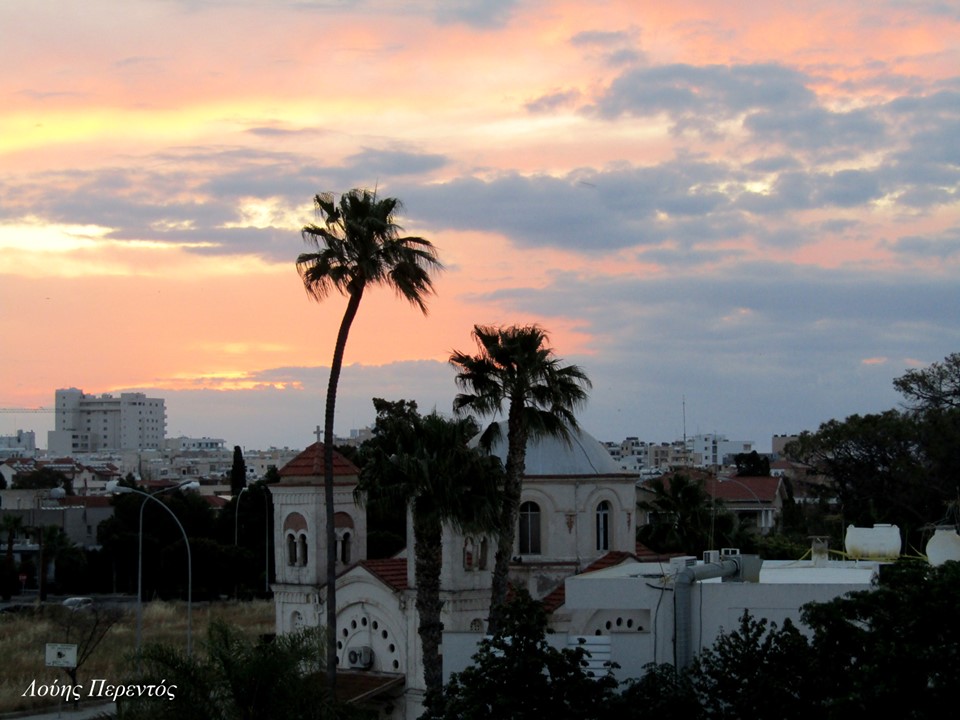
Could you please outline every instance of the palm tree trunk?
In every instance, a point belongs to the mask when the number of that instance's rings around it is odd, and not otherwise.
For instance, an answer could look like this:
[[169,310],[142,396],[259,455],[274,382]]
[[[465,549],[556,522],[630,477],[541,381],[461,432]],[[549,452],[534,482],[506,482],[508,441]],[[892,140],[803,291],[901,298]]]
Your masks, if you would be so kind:
[[525,454],[528,431],[521,418],[522,409],[515,412],[514,407],[523,403],[511,403],[508,419],[508,449],[503,490],[504,496],[499,518],[497,532],[497,547],[492,577],[491,604],[488,625],[488,634],[496,634],[500,629],[508,586],[509,567],[516,537],[516,533],[522,489],[522,479],[525,469]]
[[415,510],[413,519],[416,593],[416,607],[419,618],[418,632],[421,642],[426,693],[425,704],[429,711],[439,713],[442,689],[442,660],[440,652],[443,627],[441,620],[442,602],[440,598],[440,580],[442,561],[442,525],[436,517],[421,517]]
[[326,399],[323,453],[325,515],[326,529],[326,634],[327,638],[326,657],[326,679],[328,689],[332,699],[336,686],[336,620],[337,616],[336,599],[336,538],[335,525],[333,457],[335,407],[337,389],[347,340],[350,328],[358,310],[363,291],[362,287],[350,294],[346,309],[339,328],[329,379]]

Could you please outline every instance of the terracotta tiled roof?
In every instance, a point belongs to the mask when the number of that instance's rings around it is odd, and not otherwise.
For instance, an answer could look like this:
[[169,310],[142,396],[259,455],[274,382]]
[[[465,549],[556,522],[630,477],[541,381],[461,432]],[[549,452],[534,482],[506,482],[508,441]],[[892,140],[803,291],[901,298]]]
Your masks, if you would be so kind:
[[228,499],[220,496],[212,495],[201,495],[202,499],[206,501],[213,509],[221,509],[228,503]]
[[715,498],[729,502],[751,502],[756,503],[758,499],[762,503],[772,503],[776,498],[782,481],[780,477],[766,476],[739,476],[734,478],[711,478],[706,481],[706,490]]
[[[610,551],[583,569],[583,573],[600,570],[618,565],[627,560],[634,558],[633,554],[623,551]],[[565,582],[561,582],[561,584],[545,597],[542,601],[544,608],[548,614],[553,612],[565,603]]]
[[408,589],[407,576],[407,558],[368,559],[357,563],[396,591],[402,591]]
[[[323,448],[322,443],[313,443],[282,467],[279,471],[280,477],[311,477],[322,476],[323,458],[322,460]],[[350,461],[334,449],[333,455],[334,469],[334,476],[356,476],[360,470]],[[318,474],[316,470],[318,462],[321,469]]]
[[[676,475],[685,475],[690,478],[703,481],[705,490],[710,496],[723,501],[732,502],[755,502],[759,499],[764,504],[772,503],[776,498],[783,478],[772,476],[759,476],[725,477],[718,478],[711,473],[697,469],[686,469],[681,471],[677,471]],[[664,488],[669,492],[672,475],[665,475],[661,478]],[[641,490],[651,491],[645,482]]]
[[639,542],[636,543],[635,557],[642,562],[657,562],[668,561],[671,557],[675,557],[683,555],[683,553],[659,553],[651,549]]
[[394,688],[402,688],[405,683],[405,675],[396,674],[369,672],[354,672],[337,670],[336,698],[342,702],[351,703],[362,703]]

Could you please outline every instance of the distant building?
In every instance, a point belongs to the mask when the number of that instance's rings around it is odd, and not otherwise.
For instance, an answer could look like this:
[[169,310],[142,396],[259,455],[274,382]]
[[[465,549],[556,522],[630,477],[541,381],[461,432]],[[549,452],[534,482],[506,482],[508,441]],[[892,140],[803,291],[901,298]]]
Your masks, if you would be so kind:
[[195,438],[180,436],[178,437],[165,439],[164,446],[166,450],[175,452],[200,451],[205,451],[209,452],[225,450],[225,440],[221,439],[204,437],[200,438]]
[[694,436],[686,440],[687,448],[695,457],[699,456],[699,461],[695,464],[707,467],[719,467],[732,464],[733,458],[738,454],[748,454],[755,449],[753,441],[737,440],[729,440],[724,435],[708,434]]
[[24,431],[18,429],[16,433],[11,435],[4,435],[0,436],[0,458],[7,457],[16,457],[33,456],[36,452],[36,448],[35,435],[34,431]]
[[55,394],[55,430],[48,432],[48,451],[53,454],[70,455],[99,452],[106,449],[119,450],[159,449],[163,447],[166,429],[165,403],[163,399],[149,398],[143,393],[122,393],[117,397],[108,394],[88,395],[75,388],[57,390]]
[[799,435],[793,434],[794,435],[780,434],[772,436],[772,454],[775,459],[783,457],[786,445],[799,439]]

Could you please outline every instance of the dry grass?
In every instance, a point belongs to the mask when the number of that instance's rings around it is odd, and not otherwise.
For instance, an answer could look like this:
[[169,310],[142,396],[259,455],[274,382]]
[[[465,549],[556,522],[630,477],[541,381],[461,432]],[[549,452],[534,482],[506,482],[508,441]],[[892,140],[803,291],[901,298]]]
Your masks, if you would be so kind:
[[[60,629],[48,618],[42,616],[0,613],[0,713],[57,706],[57,698],[21,696],[35,679],[37,686],[51,684],[56,680],[61,686],[70,682],[64,670],[45,666],[45,644],[53,642],[64,642]],[[135,649],[136,621],[134,605],[129,605],[121,620],[111,628],[107,635],[78,673],[78,682],[84,689],[80,692],[85,696],[93,679],[100,678],[111,684],[121,681],[128,675]],[[207,628],[212,619],[219,619],[254,636],[274,631],[274,607],[272,601],[239,602],[193,604],[192,631],[194,654],[203,653]],[[152,602],[144,606],[143,643],[165,643],[184,650],[186,646],[187,613],[185,603]]]

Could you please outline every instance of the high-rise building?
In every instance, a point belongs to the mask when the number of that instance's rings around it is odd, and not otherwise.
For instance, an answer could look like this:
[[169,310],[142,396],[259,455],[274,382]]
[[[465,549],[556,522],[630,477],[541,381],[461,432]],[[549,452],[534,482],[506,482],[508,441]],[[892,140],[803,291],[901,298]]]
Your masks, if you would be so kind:
[[109,394],[88,395],[75,388],[57,390],[55,394],[55,430],[48,432],[48,452],[69,455],[107,450],[130,450],[159,449],[163,447],[166,428],[165,400],[157,398],[149,398],[143,393],[122,393],[117,397]]

